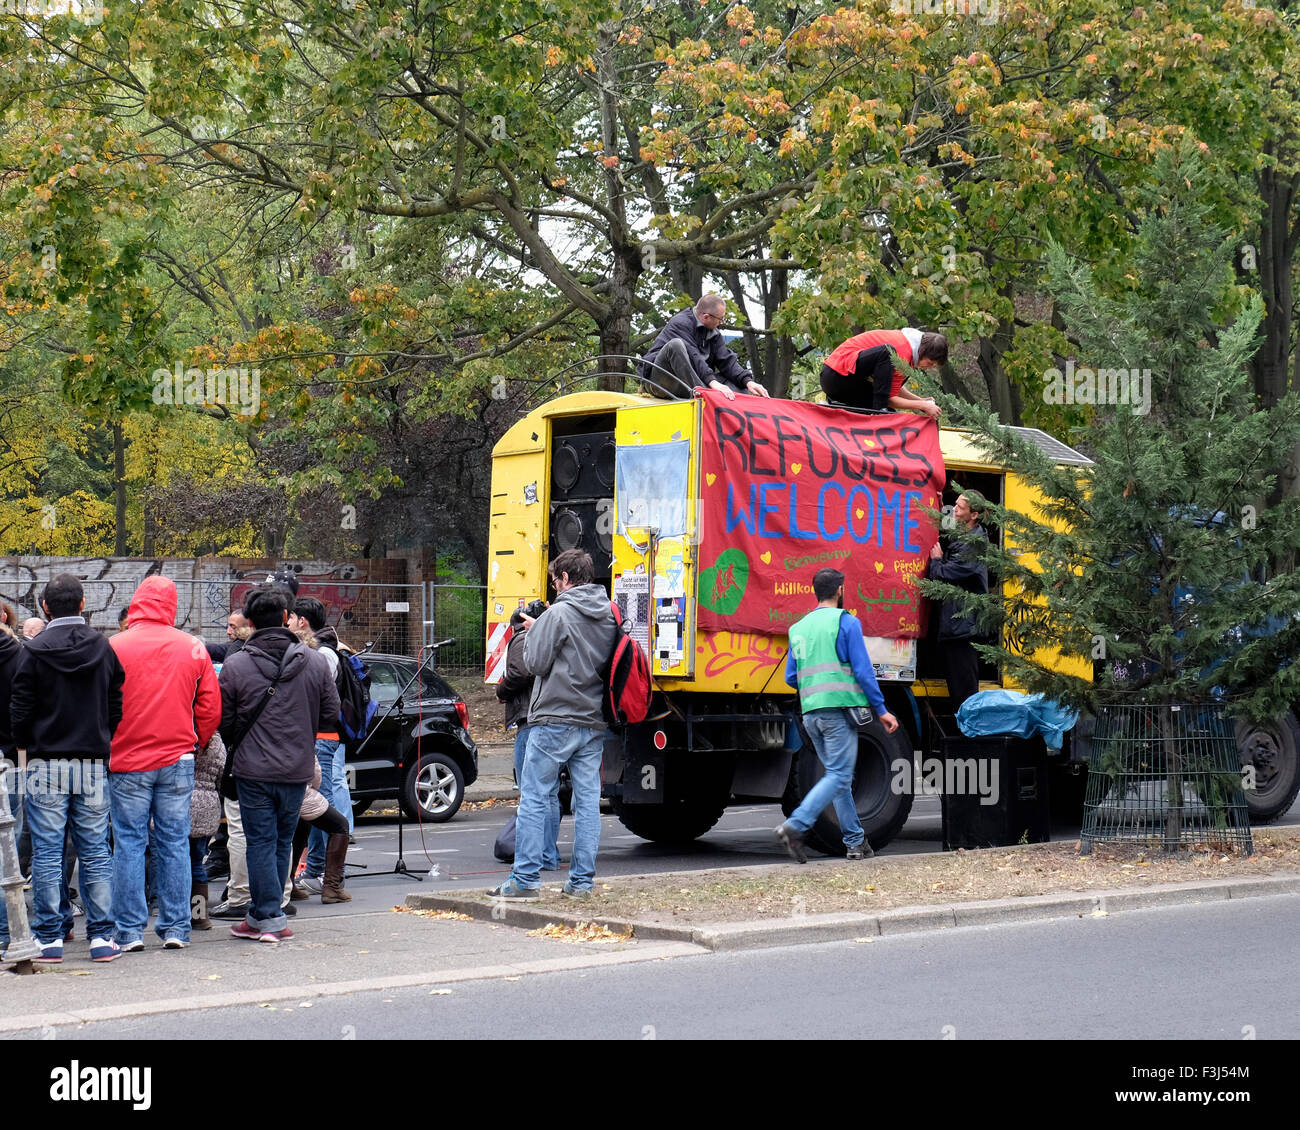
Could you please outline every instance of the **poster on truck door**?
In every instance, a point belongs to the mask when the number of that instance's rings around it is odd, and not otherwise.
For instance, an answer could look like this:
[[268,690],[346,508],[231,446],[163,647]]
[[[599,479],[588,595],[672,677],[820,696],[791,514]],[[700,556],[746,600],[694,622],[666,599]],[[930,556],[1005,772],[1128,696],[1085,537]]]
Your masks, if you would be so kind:
[[939,533],[924,507],[939,508],[946,474],[940,451],[938,424],[924,415],[909,413],[861,414],[803,402],[737,396],[733,402],[713,391],[701,393],[701,515],[697,599],[701,629],[781,634],[816,605],[811,579],[820,568],[831,567],[846,573],[844,607],[859,617],[866,637],[917,638],[925,632],[918,581]]

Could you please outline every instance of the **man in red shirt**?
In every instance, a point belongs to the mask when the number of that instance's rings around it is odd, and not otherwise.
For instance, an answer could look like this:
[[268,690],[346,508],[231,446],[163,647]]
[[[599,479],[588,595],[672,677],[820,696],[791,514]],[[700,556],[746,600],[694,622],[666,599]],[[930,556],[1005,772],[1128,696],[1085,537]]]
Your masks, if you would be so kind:
[[947,361],[948,349],[946,338],[941,334],[905,328],[900,330],[875,330],[856,335],[835,349],[823,365],[820,381],[829,401],[860,408],[917,410],[937,420],[941,411],[934,400],[920,397],[904,388],[905,375],[895,367],[895,360],[900,359],[913,368],[926,370],[939,367]]
[[191,926],[190,808],[196,750],[205,747],[221,721],[221,698],[216,674],[203,642],[175,628],[178,594],[174,582],[158,575],[145,577],[129,605],[129,628],[109,640],[126,673],[123,691],[123,717],[113,737],[109,761],[111,810],[114,839],[113,870],[113,916],[121,952],[141,951],[149,912],[145,892],[145,850],[150,849],[159,906],[155,929],[167,949],[182,949],[189,943]]

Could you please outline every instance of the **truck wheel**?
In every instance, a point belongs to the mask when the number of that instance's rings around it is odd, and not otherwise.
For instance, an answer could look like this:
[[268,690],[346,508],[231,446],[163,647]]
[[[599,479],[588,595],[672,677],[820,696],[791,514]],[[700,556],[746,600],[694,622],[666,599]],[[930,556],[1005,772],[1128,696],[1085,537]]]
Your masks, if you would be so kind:
[[[913,799],[913,752],[905,729],[901,727],[892,735],[886,734],[878,719],[860,736],[853,790],[857,811],[868,841],[874,850],[883,849],[901,830],[911,810]],[[846,852],[839,823],[832,806],[828,806],[809,829],[805,839],[809,845],[826,855],[843,856]],[[799,798],[803,798],[825,772],[810,741],[806,742],[796,757],[794,777]],[[905,786],[899,789],[893,787],[901,771],[905,777]]]
[[1300,792],[1300,729],[1293,713],[1288,712],[1280,718],[1263,723],[1251,723],[1241,719],[1236,726],[1236,735],[1242,767],[1253,766],[1255,773],[1255,788],[1243,791],[1252,823],[1266,823],[1275,820],[1290,810]]
[[715,802],[697,800],[691,803],[640,804],[626,805],[616,798],[613,802],[614,813],[625,827],[636,836],[658,843],[681,844],[688,843],[706,833],[717,823],[726,807],[726,799]]

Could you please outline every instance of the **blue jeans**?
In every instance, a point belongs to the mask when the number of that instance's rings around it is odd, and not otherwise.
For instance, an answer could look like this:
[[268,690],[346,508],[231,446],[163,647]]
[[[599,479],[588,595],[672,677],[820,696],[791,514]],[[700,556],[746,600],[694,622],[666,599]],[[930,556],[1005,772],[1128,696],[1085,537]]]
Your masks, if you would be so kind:
[[[562,816],[561,805],[558,796],[558,783],[547,811],[544,836],[542,868],[546,870],[558,870],[560,860],[557,843],[559,827]],[[514,765],[516,782],[522,790],[523,770],[531,727],[521,723],[517,728],[514,750]]]
[[189,839],[191,795],[194,787],[194,758],[184,758],[161,769],[109,774],[114,841],[113,868],[113,914],[116,924],[116,940],[123,945],[141,940],[150,915],[146,887],[146,847],[152,864],[153,887],[159,901],[155,933],[161,938],[189,941],[191,924]]
[[266,783],[237,778],[240,811],[246,842],[246,858],[250,891],[250,906],[246,916],[247,925],[263,932],[277,932],[285,928],[287,921],[282,909],[283,892],[291,861],[293,833],[298,821],[306,786],[302,784]]
[[112,938],[112,865],[108,836],[110,804],[105,762],[90,760],[32,760],[27,767],[26,813],[33,841],[32,883],[33,899],[33,934],[42,945],[60,941],[64,935],[64,916],[60,910],[64,887],[63,864],[65,831],[70,832],[79,861],[79,891],[86,914],[88,939]]
[[209,878],[204,861],[208,848],[209,837],[191,837],[189,841],[189,855],[191,879],[191,884],[204,884],[208,882]]
[[845,710],[837,707],[811,711],[804,715],[804,726],[825,769],[823,777],[815,784],[787,822],[792,828],[805,833],[829,804],[833,804],[846,847],[851,849],[861,845],[865,837],[851,789],[858,747],[858,732],[848,721]]
[[606,731],[565,724],[544,724],[530,727],[524,764],[516,833],[516,854],[512,875],[520,887],[537,889],[540,885],[540,869],[544,859],[548,816],[558,783],[560,769],[568,764],[573,794],[574,840],[568,880],[575,889],[592,888],[601,826],[599,809],[602,757]]
[[[350,794],[347,788],[345,758],[343,746],[337,741],[317,739],[315,743],[315,754],[321,770],[321,792],[332,806],[347,815],[350,831],[352,826],[352,812]],[[328,834],[313,825],[308,840],[308,852],[306,864],[306,875],[319,879],[324,873]]]

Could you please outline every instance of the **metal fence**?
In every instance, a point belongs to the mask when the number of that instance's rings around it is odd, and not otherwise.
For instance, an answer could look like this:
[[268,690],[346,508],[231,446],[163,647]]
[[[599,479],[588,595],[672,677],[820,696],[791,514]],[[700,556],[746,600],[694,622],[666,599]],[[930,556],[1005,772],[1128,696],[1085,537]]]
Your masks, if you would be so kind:
[[[373,642],[373,651],[413,656],[422,645],[453,636],[455,644],[441,650],[436,660],[439,671],[454,675],[482,675],[484,665],[486,588],[480,585],[447,585],[425,582],[407,584],[342,581],[301,582],[298,595],[318,597],[325,606],[327,622],[334,626],[342,642],[358,650]],[[258,583],[259,579],[193,579],[172,577],[178,596],[176,626],[211,643],[227,643],[226,624],[230,612],[241,608],[245,594]],[[119,611],[128,607],[141,579],[124,580],[82,580],[90,626],[109,633],[117,629]],[[0,597],[17,607],[20,619],[39,615],[39,597],[44,581],[20,584],[0,579]]]
[[1242,789],[1241,766],[1233,724],[1225,716],[1223,704],[1106,705],[1099,708],[1091,746],[1080,847],[1086,855],[1094,842],[1119,841],[1159,846],[1168,851],[1194,845],[1219,851],[1236,850],[1247,856],[1253,849],[1248,810]]
[[432,610],[431,639],[436,640],[454,637],[456,642],[440,650],[437,660],[438,669],[443,673],[461,676],[482,676],[484,670],[486,618],[486,587],[479,585],[449,585],[429,583],[428,607]]

